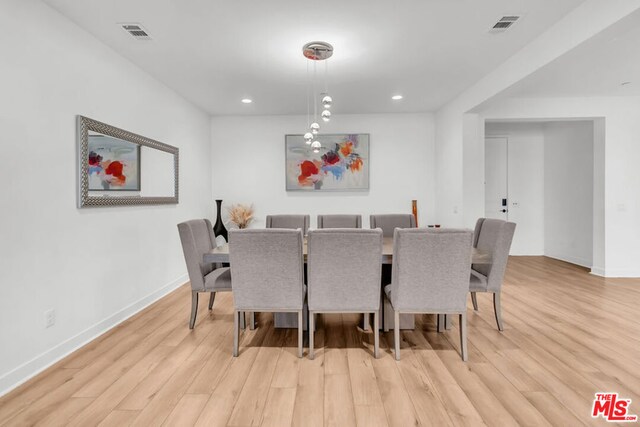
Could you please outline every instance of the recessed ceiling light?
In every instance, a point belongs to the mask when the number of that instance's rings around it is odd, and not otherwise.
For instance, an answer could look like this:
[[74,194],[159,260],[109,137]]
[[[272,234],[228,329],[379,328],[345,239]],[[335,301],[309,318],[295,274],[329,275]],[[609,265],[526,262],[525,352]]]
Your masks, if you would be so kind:
[[242,99],[241,102],[245,104],[249,104],[253,102],[252,99],[246,98]]
[[399,100],[403,99],[403,96],[398,94],[399,95],[393,95],[392,98],[394,100]]

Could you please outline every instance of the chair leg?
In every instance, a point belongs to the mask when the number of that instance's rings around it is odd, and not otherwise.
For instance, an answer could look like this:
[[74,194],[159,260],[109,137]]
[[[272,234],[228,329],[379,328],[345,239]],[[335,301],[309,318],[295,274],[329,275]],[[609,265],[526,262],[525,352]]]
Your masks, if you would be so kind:
[[461,352],[462,359],[465,363],[468,359],[467,342],[467,325],[466,312],[460,314],[459,319],[460,338]]
[[189,325],[189,329],[193,329],[195,324],[197,314],[198,304],[198,292],[196,291],[192,291],[192,304],[190,320]]
[[303,332],[304,328],[303,321],[303,312],[301,309],[298,313],[298,357],[301,358],[303,357]]
[[208,309],[211,310],[212,310],[213,304],[214,304],[215,296],[216,293],[215,292],[211,292],[210,295]]
[[501,316],[501,296],[500,292],[496,292],[493,299],[494,301],[494,309],[496,321],[499,331],[503,331],[504,330]]
[[440,332],[444,332],[445,328],[445,319],[443,314],[437,314],[437,332],[442,333]]
[[375,311],[373,316],[374,318],[374,322],[373,326],[374,332],[374,358],[378,359],[379,355],[379,311]]
[[243,313],[238,311],[234,311],[234,332],[233,353],[233,357],[238,357],[239,337],[240,332],[239,325],[240,317],[241,313],[243,316]]
[[395,354],[395,358],[398,362],[400,359],[400,314],[399,312],[394,310],[394,332]]
[[363,322],[362,327],[363,331],[368,331],[370,318],[368,313],[364,313],[363,316]]
[[471,298],[474,310],[474,311],[478,311],[477,293],[475,292],[471,292]]
[[309,357],[312,361],[314,358],[314,337],[315,333],[314,328],[314,315],[312,311],[309,311]]
[[250,330],[254,330],[256,329],[255,316],[255,312],[251,311],[253,312],[250,312],[250,324],[249,326]]

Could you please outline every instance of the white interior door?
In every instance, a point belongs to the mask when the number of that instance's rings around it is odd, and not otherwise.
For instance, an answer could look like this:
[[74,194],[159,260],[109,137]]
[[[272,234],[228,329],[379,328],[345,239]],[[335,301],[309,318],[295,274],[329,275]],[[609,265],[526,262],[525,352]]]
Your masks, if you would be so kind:
[[508,220],[508,138],[504,137],[491,137],[485,139],[485,217],[490,218]]

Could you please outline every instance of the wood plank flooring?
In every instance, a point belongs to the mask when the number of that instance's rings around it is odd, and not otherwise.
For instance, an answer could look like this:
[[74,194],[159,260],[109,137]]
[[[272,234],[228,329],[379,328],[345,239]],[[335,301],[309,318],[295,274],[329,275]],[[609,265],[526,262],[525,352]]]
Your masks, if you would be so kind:
[[590,275],[582,268],[544,257],[511,257],[503,290],[504,333],[496,330],[490,295],[479,294],[479,313],[468,308],[469,362],[460,360],[457,322],[451,330],[437,334],[432,316],[418,317],[416,330],[402,332],[401,362],[396,362],[388,346],[393,345],[393,333],[381,334],[381,359],[372,358],[373,334],[357,328],[358,315],[324,315],[319,317],[315,360],[296,358],[296,330],[274,329],[272,315],[259,315],[259,328],[242,333],[240,358],[232,358],[232,295],[218,294],[213,312],[207,311],[208,298],[201,298],[196,329],[188,330],[190,290],[187,284],[0,399],[0,425],[149,426],[294,426],[525,425],[605,425],[604,420],[590,418],[594,392],[615,391],[632,400],[631,413],[640,415],[640,279],[603,279]]

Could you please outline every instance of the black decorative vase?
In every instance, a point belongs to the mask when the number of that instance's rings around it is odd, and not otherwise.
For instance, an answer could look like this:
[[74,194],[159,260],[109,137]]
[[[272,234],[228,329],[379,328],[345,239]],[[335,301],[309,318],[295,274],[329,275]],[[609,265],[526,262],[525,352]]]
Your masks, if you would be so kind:
[[216,237],[221,236],[228,242],[228,233],[226,229],[222,220],[221,208],[223,200],[215,200],[217,207],[217,218],[214,226],[213,227],[213,231]]

